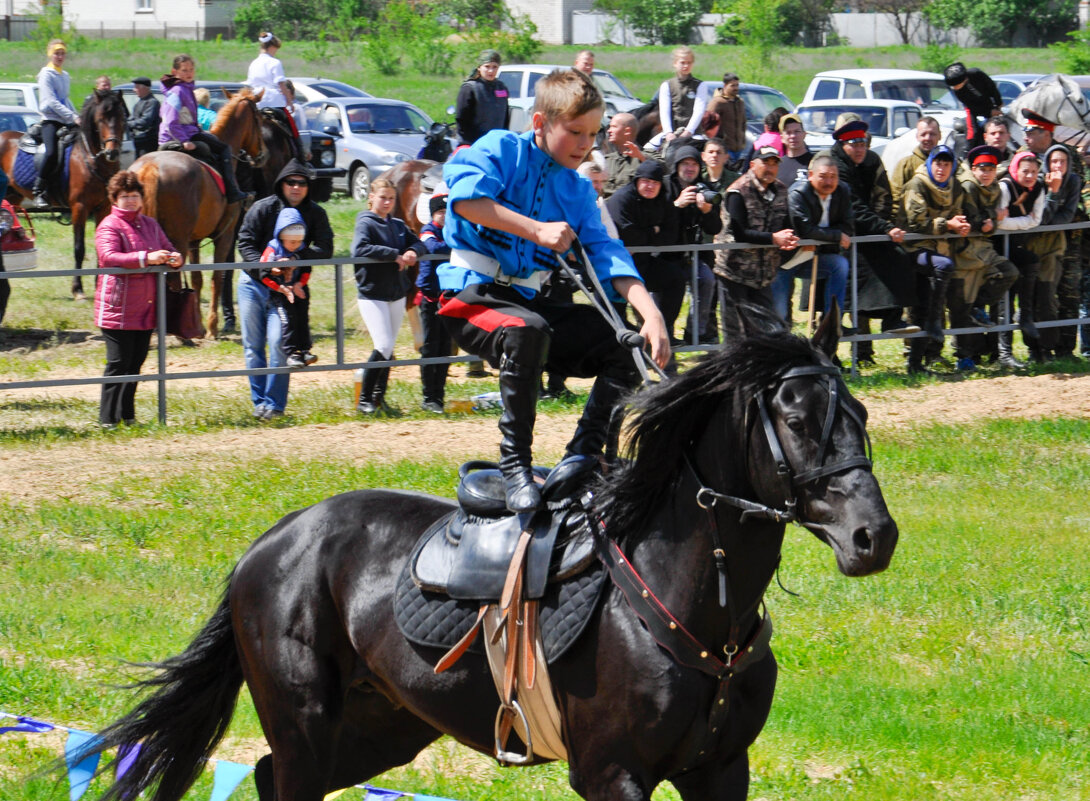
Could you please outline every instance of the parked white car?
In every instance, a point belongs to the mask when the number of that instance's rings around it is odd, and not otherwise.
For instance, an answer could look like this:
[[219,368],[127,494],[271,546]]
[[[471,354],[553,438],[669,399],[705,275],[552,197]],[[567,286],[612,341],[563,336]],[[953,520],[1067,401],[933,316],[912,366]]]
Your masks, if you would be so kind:
[[830,148],[834,143],[833,135],[839,115],[846,112],[854,112],[867,124],[871,138],[870,149],[881,155],[886,145],[895,138],[915,129],[916,124],[922,115],[920,108],[914,103],[906,101],[876,100],[826,100],[800,104],[796,110],[807,133],[806,143],[812,151]]
[[916,104],[924,115],[935,117],[943,128],[951,128],[955,118],[961,118],[964,113],[962,105],[948,88],[941,74],[921,71],[894,69],[843,69],[820,72],[814,76],[803,99],[803,104],[819,100],[855,100],[874,99],[908,101]]
[[[511,111],[509,126],[511,130],[520,132],[528,129],[534,101],[534,87],[538,80],[557,69],[571,69],[571,65],[521,64],[501,65],[497,78],[504,83],[509,93],[508,102]],[[615,76],[605,70],[595,69],[592,78],[605,98],[607,119],[620,112],[629,112],[643,105]]]
[[38,86],[36,82],[0,82],[0,105],[11,106],[22,106],[39,111]]

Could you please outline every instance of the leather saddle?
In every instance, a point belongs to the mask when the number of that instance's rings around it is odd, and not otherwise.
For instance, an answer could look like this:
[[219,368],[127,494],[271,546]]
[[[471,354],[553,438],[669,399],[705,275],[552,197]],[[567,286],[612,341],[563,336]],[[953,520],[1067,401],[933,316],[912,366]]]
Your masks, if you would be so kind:
[[[41,123],[35,123],[29,127],[18,140],[18,148],[34,157],[34,165],[37,173],[41,174],[45,148],[41,135]],[[58,165],[62,164],[68,153],[69,148],[74,144],[79,135],[79,126],[69,125],[59,129],[55,155]]]
[[494,601],[500,598],[522,532],[531,532],[526,561],[525,598],[533,601],[542,598],[548,584],[562,581],[584,571],[596,558],[592,532],[582,509],[572,498],[590,479],[593,460],[572,456],[550,471],[535,467],[535,475],[543,482],[542,493],[547,505],[533,514],[513,515],[505,507],[503,478],[496,464],[489,462],[469,462],[461,466],[457,496],[461,508],[436,522],[420,539],[409,558],[413,581],[420,588],[460,600]]

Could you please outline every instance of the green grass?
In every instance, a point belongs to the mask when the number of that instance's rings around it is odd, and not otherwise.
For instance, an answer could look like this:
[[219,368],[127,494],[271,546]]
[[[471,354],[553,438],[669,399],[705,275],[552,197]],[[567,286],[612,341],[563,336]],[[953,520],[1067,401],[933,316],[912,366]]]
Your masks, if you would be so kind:
[[[1061,419],[1030,422],[997,421],[962,427],[931,425],[883,435],[876,445],[876,470],[902,535],[890,570],[878,576],[851,580],[836,573],[830,550],[800,528],[788,530],[780,579],[797,597],[773,587],[767,598],[777,628],[773,643],[781,668],[778,693],[768,725],[753,750],[753,797],[775,801],[869,801],[1071,799],[1090,798],[1090,705],[1084,692],[1090,677],[1090,559],[1085,548],[1086,489],[1090,484],[1090,421]],[[322,497],[362,486],[394,486],[451,495],[457,464],[455,459],[378,465],[299,459],[288,466],[239,454],[235,469],[163,471],[65,489],[67,498],[28,504],[0,502],[0,646],[0,708],[86,729],[103,725],[127,707],[126,694],[104,686],[122,680],[117,660],[151,660],[181,650],[214,607],[225,576],[251,540],[283,514]],[[432,768],[402,769],[374,780],[379,785],[462,799],[571,799],[562,764],[518,772],[486,766],[467,771],[464,757],[443,751]],[[0,742],[0,799],[49,799],[53,786],[41,780],[26,784],[20,778],[59,754],[32,735],[7,735]],[[260,736],[252,708],[244,697],[229,735],[234,739]],[[236,798],[253,799],[251,784],[245,781]],[[673,789],[661,788],[655,799],[677,799]],[[188,798],[208,797],[208,781]],[[270,486],[293,488],[289,493],[268,493]],[[113,497],[113,503],[80,499]]]
[[[83,98],[99,74],[110,74],[118,84],[140,74],[156,77],[167,71],[173,57],[184,50],[196,58],[198,79],[244,80],[248,64],[256,54],[256,46],[247,42],[177,42],[152,39],[88,40],[84,47],[71,49],[65,67],[73,75],[73,97]],[[332,47],[326,60],[308,60],[305,45],[287,40],[278,56],[284,63],[287,74],[333,78],[355,85],[381,97],[394,97],[414,103],[436,119],[448,119],[445,109],[454,103],[459,85],[472,66],[465,62],[455,75],[435,76],[409,72],[391,76],[375,73],[359,58],[346,56],[340,48]],[[755,81],[771,83],[798,103],[815,72],[829,69],[865,67],[919,68],[921,49],[912,47],[861,48],[847,46],[820,48],[784,48],[772,78]],[[617,75],[637,97],[649,98],[671,73],[671,45],[628,48],[610,45],[594,47],[597,65]],[[1006,72],[1054,72],[1060,67],[1056,54],[1046,48],[962,49],[960,59],[995,74]],[[0,42],[0,81],[32,81],[46,60],[27,43]],[[706,80],[716,80],[727,70],[736,70],[742,57],[740,48],[720,45],[697,45],[695,73]],[[570,64],[582,46],[546,46],[536,61],[541,63]],[[754,81],[754,76],[741,75],[743,81]]]

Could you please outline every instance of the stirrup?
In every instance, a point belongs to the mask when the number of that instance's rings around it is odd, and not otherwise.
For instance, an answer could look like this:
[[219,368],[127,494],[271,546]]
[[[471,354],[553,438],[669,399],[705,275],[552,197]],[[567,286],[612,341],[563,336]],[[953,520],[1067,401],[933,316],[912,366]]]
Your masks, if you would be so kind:
[[[495,757],[501,764],[510,765],[523,765],[530,764],[533,760],[532,737],[528,720],[517,700],[512,699],[509,705],[502,705],[498,708],[494,726],[495,740]],[[526,753],[522,754],[504,750],[501,734],[504,718],[516,712],[523,725],[523,729],[526,734]],[[509,733],[515,733],[515,737],[519,736],[512,725]]]

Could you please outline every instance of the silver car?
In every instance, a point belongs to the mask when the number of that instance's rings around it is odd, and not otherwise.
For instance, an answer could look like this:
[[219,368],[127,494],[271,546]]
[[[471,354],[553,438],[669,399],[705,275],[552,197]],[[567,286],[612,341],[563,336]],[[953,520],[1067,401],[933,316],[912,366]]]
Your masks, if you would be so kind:
[[349,84],[334,79],[294,76],[288,77],[295,89],[296,101],[301,105],[331,97],[361,97],[365,98],[374,97],[370,93]]
[[334,179],[333,188],[349,193],[353,199],[362,201],[368,196],[372,179],[399,163],[414,159],[425,145],[425,133],[434,123],[423,111],[404,101],[378,98],[329,98],[304,105],[304,113],[311,131],[334,137],[335,165],[346,170],[345,177]]

